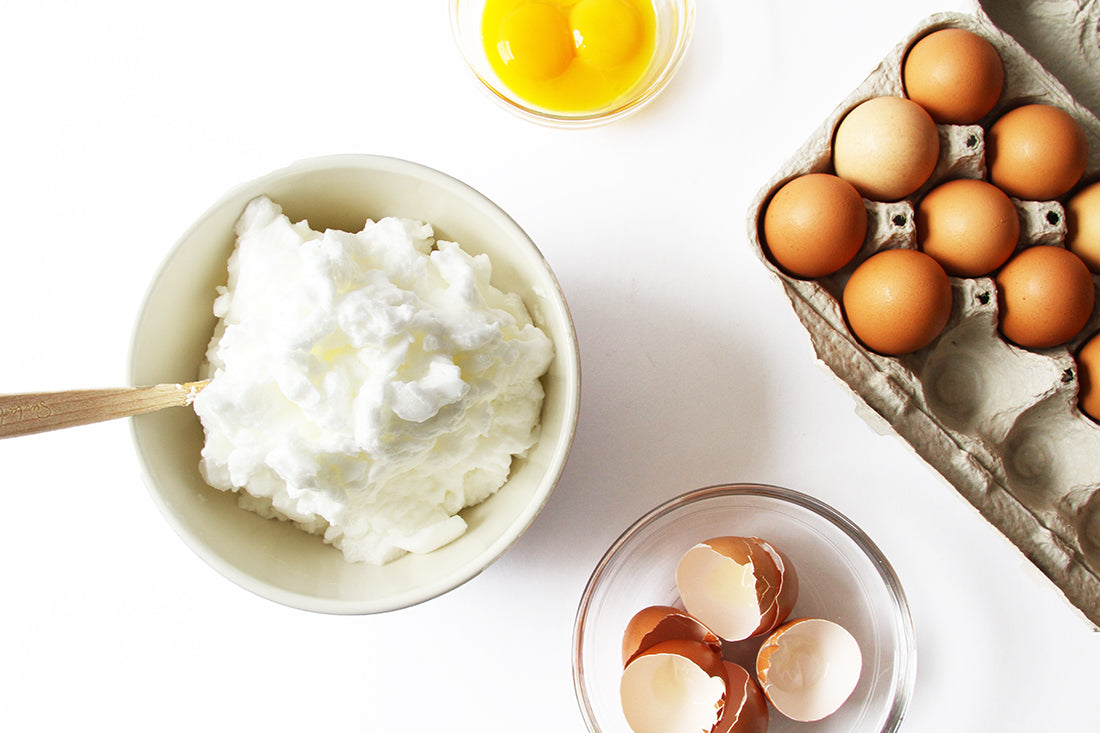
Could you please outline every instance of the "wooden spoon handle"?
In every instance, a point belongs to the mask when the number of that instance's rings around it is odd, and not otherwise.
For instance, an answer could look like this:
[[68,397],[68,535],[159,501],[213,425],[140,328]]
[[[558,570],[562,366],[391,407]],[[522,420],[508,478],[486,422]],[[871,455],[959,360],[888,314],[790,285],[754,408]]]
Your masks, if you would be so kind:
[[169,384],[141,387],[0,395],[0,438],[14,437],[82,425],[155,411],[168,407],[190,405],[194,397],[209,381],[200,381],[181,384]]

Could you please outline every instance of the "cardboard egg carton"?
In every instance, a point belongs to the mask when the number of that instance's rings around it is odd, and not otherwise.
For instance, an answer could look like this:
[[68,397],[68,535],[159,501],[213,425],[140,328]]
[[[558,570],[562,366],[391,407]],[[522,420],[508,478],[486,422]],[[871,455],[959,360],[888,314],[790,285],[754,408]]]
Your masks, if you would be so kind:
[[[1094,625],[1100,625],[1100,426],[1077,409],[1077,368],[1072,354],[1087,337],[1100,328],[1100,305],[1076,340],[1057,348],[1030,351],[1005,342],[998,332],[997,295],[993,278],[951,278],[955,305],[947,326],[934,343],[908,356],[888,357],[866,350],[847,328],[839,300],[850,272],[871,254],[889,247],[917,248],[913,208],[927,191],[950,178],[985,178],[985,131],[1003,112],[1025,103],[1041,102],[1062,107],[1085,128],[1090,153],[1083,181],[1100,178],[1100,122],[1011,37],[999,30],[984,14],[943,13],[924,19],[834,111],[756,196],[749,211],[749,237],[757,255],[782,286],[809,335],[818,358],[869,408],[884,420],[1043,572]],[[1005,69],[1005,87],[997,106],[976,125],[940,125],[941,159],[930,180],[909,198],[889,203],[864,200],[869,216],[867,237],[858,256],[839,273],[815,281],[789,277],[769,260],[762,245],[760,227],[766,202],[787,180],[810,172],[831,172],[831,140],[840,118],[860,102],[881,95],[904,96],[901,71],[906,50],[924,34],[945,27],[965,28],[987,38],[999,50]],[[1065,242],[1065,215],[1061,201],[1015,201],[1021,220],[1020,247]]]

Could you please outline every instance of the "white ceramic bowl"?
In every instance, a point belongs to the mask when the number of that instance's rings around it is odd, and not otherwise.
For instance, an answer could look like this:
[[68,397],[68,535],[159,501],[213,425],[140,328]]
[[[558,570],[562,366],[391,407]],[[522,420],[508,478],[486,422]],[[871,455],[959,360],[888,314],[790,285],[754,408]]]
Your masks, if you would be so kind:
[[536,323],[552,337],[557,354],[543,379],[545,390],[540,439],[525,460],[516,460],[507,483],[484,503],[461,512],[469,529],[457,540],[427,555],[409,555],[383,566],[346,562],[340,552],[288,524],[263,518],[237,507],[236,496],[207,487],[197,470],[204,433],[192,410],[176,408],[134,418],[131,431],[151,495],[175,531],[206,562],[237,584],[273,601],[311,611],[348,614],[383,612],[416,604],[453,589],[489,566],[517,540],[544,506],[561,473],[571,445],[578,413],[580,381],[578,347],[568,307],[553,273],[534,243],[508,215],[474,189],[438,171],[407,161],[370,155],[348,155],[305,160],[246,184],[227,194],[197,220],[172,249],[149,289],[133,334],[129,371],[132,384],[178,383],[195,379],[216,321],[211,311],[217,285],[225,283],[227,259],[234,245],[233,225],[248,201],[264,193],[281,205],[292,220],[307,219],[313,227],[359,231],[365,219],[390,215],[424,220],[434,225],[438,238],[457,241],[470,253],[488,253],[493,267],[492,281],[498,288],[520,294]]
[[642,108],[666,87],[680,67],[694,28],[695,0],[653,0],[657,21],[655,54],[644,76],[630,92],[602,108],[580,112],[555,112],[531,104],[510,90],[494,71],[486,55],[482,41],[481,18],[487,0],[451,0],[450,4],[453,35],[465,62],[483,86],[496,101],[512,112],[528,120],[555,127],[589,127],[617,120]]
[[[814,730],[821,733],[896,732],[908,707],[915,679],[916,649],[911,618],[902,588],[887,559],[859,528],[835,510],[810,496],[778,487],[750,484],[705,487],[676,497],[641,517],[615,541],[596,567],[583,594],[576,619],[573,652],[574,680],[578,703],[592,733],[629,733],[619,699],[622,639],[627,622],[638,611],[649,605],[679,605],[674,570],[683,553],[701,540],[724,535],[763,537],[788,555],[798,575],[799,595],[791,618],[820,617],[839,623],[854,635],[862,650],[863,666],[857,687],[839,711],[813,724],[796,723],[770,708],[768,733]],[[762,637],[724,645],[724,655],[752,672]]]

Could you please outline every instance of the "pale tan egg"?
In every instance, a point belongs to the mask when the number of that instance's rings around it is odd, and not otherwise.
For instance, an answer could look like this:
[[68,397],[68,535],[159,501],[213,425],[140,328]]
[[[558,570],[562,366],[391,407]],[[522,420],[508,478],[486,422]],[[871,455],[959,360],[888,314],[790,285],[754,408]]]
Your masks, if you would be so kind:
[[942,266],[930,256],[917,250],[889,249],[871,256],[857,267],[844,288],[842,302],[845,317],[852,332],[868,349],[887,355],[903,355],[927,346],[940,334],[950,318],[953,296],[950,281]]
[[1076,355],[1079,387],[1078,402],[1081,411],[1096,421],[1100,423],[1100,332],[1089,338]]
[[986,156],[989,180],[1015,198],[1040,201],[1057,199],[1067,193],[1080,179],[1087,165],[1088,147],[1084,129],[1069,113],[1054,105],[1030,104],[1009,111],[994,123],[986,136]]
[[1004,83],[1004,68],[999,53],[989,41],[973,32],[959,28],[945,28],[931,33],[918,40],[910,49],[903,64],[903,82],[907,96],[925,108],[936,122],[942,124],[974,124],[992,110],[1000,97]]
[[939,133],[931,116],[917,103],[901,97],[883,96],[864,101],[846,114],[837,127],[833,142],[833,164],[837,175],[849,181],[865,198],[881,201],[895,201],[910,195],[926,182],[936,167],[940,149]]
[[776,264],[791,275],[803,278],[817,278],[833,273],[847,265],[861,248],[867,229],[867,213],[861,196],[850,183],[836,176],[823,173],[811,173],[794,178],[783,185],[767,204],[763,218],[763,241],[769,255]]
[[1067,229],[1065,245],[1082,259],[1093,273],[1100,274],[1100,180],[1087,186],[1071,197],[1065,208]]
[[1084,262],[1070,251],[1057,246],[1040,245],[1021,250],[996,274],[1000,329],[1007,339],[1025,348],[1048,348],[1063,344],[1078,334],[1088,321],[1094,305],[1095,293],[1092,276]]
[[973,179],[956,179],[937,186],[924,196],[916,209],[916,228],[918,247],[937,261],[950,276],[973,277],[986,275],[1004,264],[1015,250],[1019,238],[1020,224],[1017,210],[1011,199],[1000,189],[985,181]]

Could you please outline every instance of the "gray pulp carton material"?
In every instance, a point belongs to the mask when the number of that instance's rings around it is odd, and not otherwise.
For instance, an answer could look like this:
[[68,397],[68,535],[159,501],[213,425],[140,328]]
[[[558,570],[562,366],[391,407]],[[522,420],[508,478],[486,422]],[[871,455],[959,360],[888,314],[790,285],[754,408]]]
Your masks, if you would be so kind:
[[[925,18],[834,111],[756,195],[749,211],[749,237],[756,254],[781,285],[808,334],[819,360],[866,406],[887,423],[1058,586],[1067,599],[1093,623],[1100,626],[1100,425],[1078,412],[1075,349],[1100,327],[1100,304],[1077,339],[1062,347],[1030,351],[1005,342],[998,333],[996,288],[992,278],[951,278],[955,305],[946,329],[930,346],[912,354],[891,358],[866,350],[847,329],[839,299],[851,270],[874,252],[891,247],[917,248],[913,207],[928,190],[953,177],[985,178],[985,129],[1006,111],[1023,103],[1041,102],[1062,107],[1085,128],[1090,153],[1083,182],[1100,178],[1100,121],[1013,39],[982,14],[943,13]],[[892,203],[864,200],[869,216],[868,236],[855,260],[837,274],[816,280],[793,279],[770,262],[761,243],[760,226],[766,202],[784,182],[808,172],[831,172],[831,139],[843,114],[864,100],[881,95],[904,96],[900,68],[908,48],[924,34],[945,27],[966,28],[990,40],[999,51],[1005,68],[1005,87],[997,106],[978,125],[939,125],[942,155],[930,180],[911,197]],[[1015,201],[1021,221],[1021,247],[1063,243],[1066,229],[1063,201]]]

